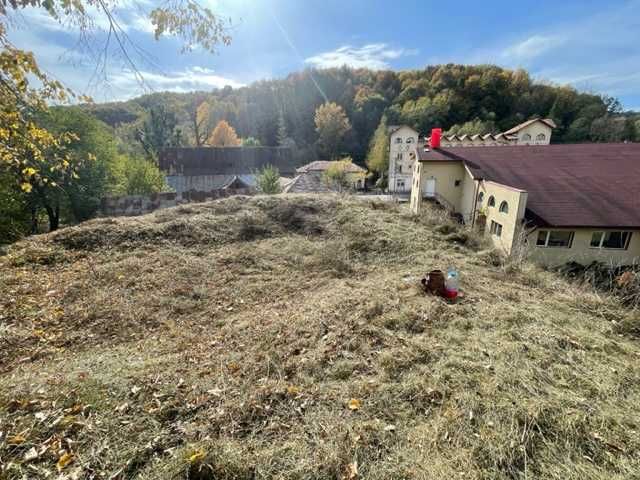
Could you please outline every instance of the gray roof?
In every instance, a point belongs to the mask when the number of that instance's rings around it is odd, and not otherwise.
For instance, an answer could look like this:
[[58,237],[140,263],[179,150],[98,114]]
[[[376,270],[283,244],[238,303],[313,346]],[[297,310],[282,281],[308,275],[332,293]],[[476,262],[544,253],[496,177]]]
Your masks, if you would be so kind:
[[159,168],[169,175],[184,175],[188,176],[209,175],[241,175],[252,174],[267,165],[271,165],[277,167],[282,175],[293,175],[298,167],[303,163],[294,157],[290,148],[286,147],[198,147],[194,148],[167,148],[160,153]]
[[324,183],[321,172],[315,171],[298,174],[290,183],[282,190],[286,193],[324,193],[333,192],[333,190]]

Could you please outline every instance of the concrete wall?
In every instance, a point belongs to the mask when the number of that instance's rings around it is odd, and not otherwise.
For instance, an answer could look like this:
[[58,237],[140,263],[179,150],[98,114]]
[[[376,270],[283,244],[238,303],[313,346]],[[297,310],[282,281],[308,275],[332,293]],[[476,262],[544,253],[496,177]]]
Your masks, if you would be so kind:
[[[417,159],[416,149],[418,140],[418,132],[406,126],[402,126],[390,135],[389,161],[388,188],[390,192],[409,192],[411,189],[413,168]],[[398,186],[398,181],[404,182],[404,188]],[[401,160],[397,157],[401,155]]]
[[[549,266],[557,266],[572,260],[585,265],[595,261],[620,265],[628,265],[640,262],[640,230],[633,231],[627,250],[622,250],[598,248],[591,248],[590,244],[593,232],[608,231],[604,229],[566,229],[556,228],[546,229],[540,228],[531,232],[527,239],[528,248],[530,253],[530,258],[541,264]],[[574,237],[571,247],[540,247],[536,246],[537,237],[540,230],[567,231],[574,231]]]
[[237,189],[235,190],[227,189],[207,192],[196,191],[186,192],[181,195],[174,192],[166,192],[148,195],[135,195],[115,197],[104,197],[101,202],[100,216],[135,216],[145,214],[160,209],[167,208],[187,203],[198,202],[202,202],[235,195],[250,195],[256,192],[252,189]]

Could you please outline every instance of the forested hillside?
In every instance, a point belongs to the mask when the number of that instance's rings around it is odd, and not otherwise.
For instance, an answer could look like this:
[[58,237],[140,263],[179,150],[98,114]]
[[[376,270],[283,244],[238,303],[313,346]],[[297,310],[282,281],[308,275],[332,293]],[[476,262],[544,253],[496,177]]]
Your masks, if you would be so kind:
[[[117,128],[120,137],[132,139],[152,109],[163,108],[175,117],[175,127],[183,144],[196,145],[195,125],[212,130],[221,119],[228,120],[240,137],[257,139],[262,145],[295,144],[305,157],[323,154],[316,149],[318,135],[314,121],[314,111],[327,100],[342,106],[352,126],[341,145],[341,151],[362,163],[366,155],[372,135],[385,112],[388,124],[406,123],[426,134],[433,126],[456,131],[491,132],[503,131],[533,116],[552,117],[559,127],[554,133],[553,142],[564,142],[640,140],[640,116],[629,114],[623,115],[620,104],[614,98],[576,91],[569,87],[536,82],[523,70],[510,70],[488,65],[449,65],[430,66],[423,70],[394,72],[346,68],[306,71],[291,74],[284,79],[260,81],[239,89],[225,88],[214,92],[176,93],[155,93],[124,102],[87,106],[96,117]],[[204,102],[207,111],[197,110]]]

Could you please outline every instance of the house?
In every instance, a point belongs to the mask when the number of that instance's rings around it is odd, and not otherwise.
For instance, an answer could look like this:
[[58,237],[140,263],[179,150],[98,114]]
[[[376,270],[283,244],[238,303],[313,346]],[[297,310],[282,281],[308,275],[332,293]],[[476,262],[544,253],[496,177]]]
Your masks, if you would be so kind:
[[290,148],[282,147],[253,147],[249,148],[241,147],[182,147],[180,148],[166,148],[160,153],[159,166],[164,173],[168,184],[180,195],[185,192],[192,191],[210,192],[228,187],[230,182],[241,183],[246,187],[256,187],[256,173],[267,164],[277,167],[283,177],[281,184],[295,175],[300,162],[295,159]]
[[411,188],[412,173],[415,162],[417,158],[416,148],[418,144],[419,136],[418,132],[408,126],[407,125],[389,127],[390,136],[389,151],[389,161],[388,188],[390,192],[401,193],[410,192]]
[[[293,179],[283,190],[284,193],[327,193],[336,191],[338,189],[328,184],[324,176],[326,170],[332,165],[336,163],[331,161],[314,161],[296,169],[296,175]],[[365,184],[366,169],[351,163],[346,167],[346,177],[351,187],[355,190],[360,190],[364,188]]]
[[425,199],[438,202],[459,215],[463,222],[484,231],[498,247],[509,253],[522,244],[533,258],[546,265],[555,266],[572,260],[584,264],[594,261],[613,262],[617,264],[630,264],[640,259],[640,144],[618,144],[533,145],[525,148],[521,146],[422,148],[417,149],[418,160],[414,169],[411,208],[414,213],[419,212]]
[[[455,147],[499,146],[520,145],[546,145],[550,143],[552,131],[556,126],[552,119],[534,118],[518,125],[502,133],[492,134],[469,134],[442,136],[441,141],[442,148]],[[389,127],[390,136],[388,186],[389,192],[400,193],[407,193],[411,191],[411,179],[416,156],[415,151],[420,142],[418,133],[407,125]],[[431,137],[426,137],[426,143],[431,142]]]

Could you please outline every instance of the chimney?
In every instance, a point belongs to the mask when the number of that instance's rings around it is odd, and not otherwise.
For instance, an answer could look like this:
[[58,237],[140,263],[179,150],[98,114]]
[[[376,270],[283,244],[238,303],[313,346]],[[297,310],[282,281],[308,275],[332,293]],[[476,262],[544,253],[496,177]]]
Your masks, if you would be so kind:
[[441,128],[433,128],[431,134],[430,140],[430,144],[431,148],[440,148],[440,146],[442,130]]

